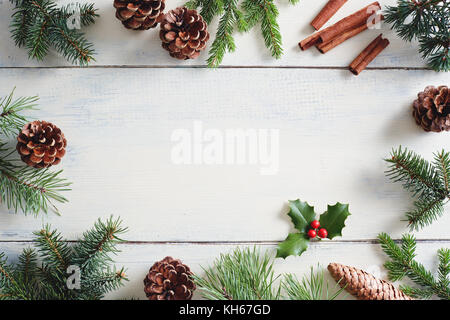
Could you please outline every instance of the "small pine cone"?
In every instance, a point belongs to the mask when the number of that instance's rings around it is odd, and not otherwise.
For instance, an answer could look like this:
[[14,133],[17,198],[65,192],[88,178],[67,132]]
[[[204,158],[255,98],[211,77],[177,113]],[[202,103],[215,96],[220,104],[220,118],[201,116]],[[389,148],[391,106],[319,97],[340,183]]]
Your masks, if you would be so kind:
[[209,34],[207,30],[207,25],[200,14],[195,10],[191,10],[184,7],[180,7],[168,12],[161,23],[160,38],[162,41],[162,47],[167,50],[172,57],[182,60],[193,59],[197,58],[206,47],[206,43],[209,39]]
[[116,9],[116,16],[123,24],[127,29],[142,30],[147,30],[156,27],[158,22],[164,16],[163,11],[165,7],[165,0],[114,0],[114,6]]
[[45,168],[59,164],[61,160],[64,156],[66,151],[67,143],[66,139],[60,129],[50,122],[42,121],[34,121],[25,125],[17,137],[18,142],[16,148],[21,157],[22,160],[29,166],[37,168]]
[[332,263],[328,265],[328,269],[333,278],[338,282],[340,286],[356,297],[360,300],[412,300],[412,298],[403,293],[401,290],[397,289],[389,282],[376,278],[372,275],[362,270],[352,267],[336,263]]
[[413,104],[413,115],[417,124],[421,126],[427,132],[431,131],[433,132],[450,131],[450,94],[447,86],[441,86],[437,87],[431,86],[427,86],[424,91],[418,94],[418,99],[415,100]]
[[148,274],[144,280],[145,289],[144,290],[149,300],[188,300],[192,299],[193,293],[196,288],[196,286],[192,279],[192,273],[187,265],[184,265],[180,260],[167,257],[162,260],[155,263],[150,269]]

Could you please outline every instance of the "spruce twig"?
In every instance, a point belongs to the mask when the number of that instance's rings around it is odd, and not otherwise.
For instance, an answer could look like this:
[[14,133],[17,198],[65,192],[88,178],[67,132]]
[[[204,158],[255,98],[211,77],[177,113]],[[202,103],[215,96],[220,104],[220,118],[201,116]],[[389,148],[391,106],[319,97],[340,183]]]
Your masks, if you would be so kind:
[[416,240],[412,235],[403,235],[401,246],[399,246],[385,233],[381,233],[378,238],[383,250],[391,260],[386,262],[384,265],[388,271],[389,280],[396,281],[402,280],[405,277],[407,277],[420,287],[416,288],[407,286],[401,286],[401,290],[407,295],[418,298],[428,299],[435,295],[442,299],[450,300],[450,288],[449,284],[450,262],[450,249],[440,249],[438,252],[439,261],[438,276],[436,278],[421,264],[415,260]]
[[384,14],[386,22],[391,24],[392,29],[394,29],[400,37],[406,41],[410,41],[416,38],[419,42],[419,51],[432,69],[436,71],[450,71],[450,2],[446,0],[397,0],[397,6],[388,6]]
[[401,183],[405,189],[411,192],[416,199],[414,203],[414,209],[407,212],[406,216],[409,222],[410,229],[417,230],[431,224],[435,220],[444,213],[444,206],[450,199],[449,183],[450,171],[450,153],[443,151],[434,154],[434,161],[431,163],[422,158],[421,156],[400,146],[398,149],[392,151],[391,158],[386,160],[390,165],[386,174],[392,181]]
[[[35,233],[37,251],[28,248],[23,251],[16,264],[9,264],[6,259],[4,253],[0,253],[0,300],[95,300],[103,298],[105,294],[118,288],[127,280],[124,269],[115,270],[112,266],[111,254],[115,254],[120,251],[115,246],[123,241],[118,236],[127,229],[120,227],[121,221],[112,217],[105,221],[98,220],[93,229],[87,231],[78,244],[72,245],[62,239],[61,234],[49,226],[44,226],[42,230]],[[70,289],[67,284],[70,274],[67,273],[69,266],[78,266],[80,270],[80,289]],[[88,254],[105,259],[90,259],[90,262],[82,266],[77,264],[85,252],[84,248],[91,248]],[[98,247],[98,239],[108,239],[109,244]]]
[[24,47],[28,49],[29,58],[38,60],[42,60],[47,54],[51,47],[55,48],[60,54],[73,64],[86,65],[93,59],[94,52],[92,44],[86,40],[83,33],[68,27],[68,20],[71,18],[79,17],[80,21],[80,26],[87,26],[93,24],[98,16],[97,11],[92,4],[80,4],[68,5],[58,8],[54,2],[50,0],[10,0],[14,4],[11,26],[11,32],[17,46]]

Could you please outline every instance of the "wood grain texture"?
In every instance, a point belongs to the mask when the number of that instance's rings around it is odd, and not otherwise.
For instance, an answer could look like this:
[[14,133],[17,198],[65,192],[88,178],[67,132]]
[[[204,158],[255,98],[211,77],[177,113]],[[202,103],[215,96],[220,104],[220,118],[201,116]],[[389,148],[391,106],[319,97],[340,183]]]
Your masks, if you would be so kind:
[[[127,245],[120,245],[121,252],[115,259],[117,267],[126,266],[126,273],[130,281],[121,289],[108,295],[107,299],[145,299],[142,282],[152,264],[168,255],[182,259],[184,263],[188,264],[196,274],[203,275],[202,266],[207,267],[222,253],[232,252],[236,245],[203,245],[181,244],[153,245]],[[275,259],[275,274],[291,273],[300,277],[309,273],[310,267],[326,266],[331,262],[336,262],[357,267],[386,280],[387,272],[382,265],[386,258],[378,244],[357,243],[352,245],[329,242],[327,243],[315,243],[300,257],[290,257],[285,260],[281,259]],[[440,247],[449,247],[450,241],[418,243],[417,251],[418,255],[417,259],[433,272],[435,272],[437,263],[436,252]],[[3,244],[3,248],[10,257],[12,262],[16,260],[23,247],[30,244],[18,242]],[[275,255],[275,247],[271,245],[261,245],[261,250],[268,250]],[[334,281],[326,272],[327,279],[332,287]],[[194,299],[200,298],[199,291],[195,293]],[[352,297],[343,295],[339,298],[353,299]]]
[[[386,165],[382,159],[389,155],[391,148],[403,144],[431,159],[433,152],[443,148],[450,149],[448,133],[434,134],[425,132],[415,124],[411,112],[411,105],[417,93],[429,84],[437,85],[448,82],[449,75],[425,71],[380,71],[364,72],[357,78],[344,70],[256,69],[221,69],[213,72],[205,69],[92,69],[4,70],[0,72],[0,87],[9,89],[18,84],[17,95],[40,95],[40,110],[33,115],[57,124],[64,131],[68,141],[67,154],[61,167],[65,169],[65,176],[74,182],[73,191],[67,194],[70,202],[60,207],[63,219],[52,215],[42,220],[20,215],[0,214],[0,240],[29,239],[30,234],[46,220],[52,223],[71,239],[90,226],[98,216],[121,215],[132,231],[128,239],[136,241],[272,241],[284,239],[292,226],[286,215],[286,201],[301,198],[316,206],[318,212],[326,211],[326,205],[338,202],[350,203],[351,213],[342,240],[373,239],[383,230],[398,238],[405,230],[404,212],[413,205],[410,195],[384,176]],[[279,129],[279,172],[274,175],[261,175],[258,165],[176,165],[171,161],[172,133],[178,129],[192,130],[195,120],[201,120],[205,129]],[[447,205],[446,214],[437,222],[418,233],[419,238],[439,239],[448,237],[449,209]]]
[[[311,34],[315,31],[309,24],[327,1],[302,1],[295,6],[288,5],[287,1],[277,0],[280,13],[279,22],[283,38],[284,55],[280,60],[273,59],[264,45],[260,30],[256,28],[247,34],[236,34],[236,43],[237,49],[235,53],[226,55],[222,65],[227,66],[347,66],[370,41],[381,32],[391,41],[391,44],[369,67],[425,67],[424,63],[420,58],[417,45],[404,42],[389,30],[389,26],[382,25],[382,30],[371,30],[364,32],[341,45],[328,54],[323,55],[313,48],[305,52],[300,52],[297,43]],[[201,55],[199,59],[186,62],[173,60],[161,46],[161,42],[159,38],[159,28],[143,32],[132,31],[125,29],[115,17],[115,10],[112,5],[113,0],[101,0],[95,2],[101,16],[94,25],[85,30],[88,39],[92,41],[97,52],[96,61],[91,65],[112,65],[179,66],[198,66],[205,65],[206,52]],[[9,0],[0,0],[0,67],[47,66],[66,66],[71,65],[52,51],[44,62],[28,61],[26,50],[15,47],[10,37],[9,29],[10,17],[12,12]],[[346,3],[324,27],[328,26],[369,4],[369,0],[353,0]],[[167,6],[169,10],[186,2],[182,0],[169,0]],[[211,34],[216,34],[217,18],[209,27]],[[383,0],[382,5],[394,5],[396,0]],[[62,4],[70,0],[64,0],[57,2]],[[93,2],[88,0],[82,0],[78,2]]]

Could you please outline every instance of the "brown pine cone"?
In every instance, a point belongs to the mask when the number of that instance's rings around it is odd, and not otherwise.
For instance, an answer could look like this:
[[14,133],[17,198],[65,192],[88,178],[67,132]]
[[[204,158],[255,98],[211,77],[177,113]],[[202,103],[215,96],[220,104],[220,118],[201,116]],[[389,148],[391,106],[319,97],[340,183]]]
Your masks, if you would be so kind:
[[201,51],[205,49],[206,43],[209,39],[209,34],[207,30],[207,25],[200,14],[195,10],[191,10],[184,7],[180,7],[168,12],[161,23],[160,37],[162,41],[162,47],[168,51],[172,57],[183,60],[190,59],[194,59],[199,56]]
[[336,263],[329,263],[328,269],[333,278],[338,282],[340,286],[356,297],[360,300],[412,300],[412,298],[403,293],[401,290],[397,289],[389,282],[376,278],[372,275],[362,270],[352,267]]
[[417,124],[421,126],[427,132],[431,131],[433,132],[450,131],[450,94],[447,86],[441,86],[437,87],[431,86],[427,86],[424,91],[418,94],[418,99],[415,100],[413,106],[413,115]]
[[155,263],[150,269],[148,274],[144,280],[145,289],[144,290],[149,300],[190,300],[196,287],[196,286],[192,279],[192,273],[187,265],[184,265],[180,260],[167,257],[162,260]]
[[42,121],[34,121],[25,125],[17,137],[18,142],[16,148],[20,155],[22,160],[29,166],[37,168],[44,168],[59,164],[61,160],[64,156],[66,151],[67,143],[66,139],[60,129],[50,122]]
[[121,20],[124,26],[129,29],[140,30],[145,30],[156,27],[158,22],[164,16],[163,11],[165,7],[165,0],[114,0],[114,6],[116,9],[116,17]]

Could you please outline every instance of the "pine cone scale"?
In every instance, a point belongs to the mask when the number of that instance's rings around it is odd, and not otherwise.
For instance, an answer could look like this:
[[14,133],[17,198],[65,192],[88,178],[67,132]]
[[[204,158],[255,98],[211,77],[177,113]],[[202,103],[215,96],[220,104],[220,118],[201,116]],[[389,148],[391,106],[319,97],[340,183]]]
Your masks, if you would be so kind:
[[156,27],[160,19],[163,15],[163,11],[165,8],[165,0],[114,0],[114,6],[116,9],[116,16],[126,28],[137,30],[145,30]]

